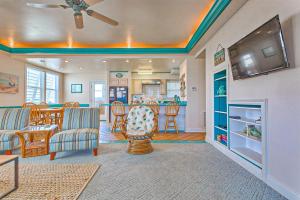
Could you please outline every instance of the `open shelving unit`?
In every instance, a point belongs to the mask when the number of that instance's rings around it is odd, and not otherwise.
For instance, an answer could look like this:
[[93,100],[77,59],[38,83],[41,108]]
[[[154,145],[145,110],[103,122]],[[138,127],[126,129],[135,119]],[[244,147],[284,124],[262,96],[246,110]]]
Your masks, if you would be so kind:
[[229,133],[229,149],[236,154],[250,162],[261,169],[263,168],[264,143],[265,131],[265,101],[249,102],[245,102],[241,101],[239,102],[235,101],[233,102],[229,102],[228,109],[229,122],[228,120],[229,127],[228,131]]
[[[227,70],[225,69],[214,74],[214,78],[213,76],[214,82],[214,140],[223,145],[227,146],[227,141],[228,136],[227,123],[228,116],[227,105]],[[222,86],[225,92],[220,93],[219,91]]]

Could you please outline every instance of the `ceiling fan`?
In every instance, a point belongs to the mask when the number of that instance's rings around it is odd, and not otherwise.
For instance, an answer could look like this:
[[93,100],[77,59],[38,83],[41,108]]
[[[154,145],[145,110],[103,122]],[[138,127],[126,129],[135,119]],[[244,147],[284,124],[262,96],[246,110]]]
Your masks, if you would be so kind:
[[88,15],[111,25],[116,26],[118,25],[118,22],[95,11],[89,9],[89,7],[97,3],[104,1],[105,0],[65,0],[66,5],[46,4],[31,3],[27,3],[27,7],[28,6],[36,8],[58,8],[69,9],[69,8],[73,9],[74,13],[74,17],[76,28],[81,29],[84,27],[83,23],[83,19],[82,12],[86,12],[87,14]]

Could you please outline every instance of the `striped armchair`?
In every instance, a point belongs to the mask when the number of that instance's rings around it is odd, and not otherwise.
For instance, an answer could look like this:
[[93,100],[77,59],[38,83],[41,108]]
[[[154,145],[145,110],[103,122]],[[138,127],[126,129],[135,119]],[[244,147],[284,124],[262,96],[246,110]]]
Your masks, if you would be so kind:
[[54,160],[57,152],[70,151],[76,151],[89,149],[93,150],[94,157],[95,155],[96,157],[98,148],[99,141],[99,116],[100,112],[99,108],[67,108],[64,110],[64,114],[62,127],[62,131],[52,136],[50,139],[49,149],[50,153],[50,160]]
[[16,134],[15,135],[16,131],[20,130],[26,127],[29,123],[30,109],[26,108],[24,109],[0,109],[0,152],[4,151],[6,155],[11,155],[13,150],[17,148],[19,145],[19,140]]

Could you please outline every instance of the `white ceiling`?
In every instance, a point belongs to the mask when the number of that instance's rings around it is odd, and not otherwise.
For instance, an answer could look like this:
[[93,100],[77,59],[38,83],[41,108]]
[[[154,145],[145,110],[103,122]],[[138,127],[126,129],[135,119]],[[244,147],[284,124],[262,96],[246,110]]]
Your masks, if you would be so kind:
[[102,2],[94,5],[90,8],[120,22],[116,28],[88,16],[84,13],[84,20],[85,28],[81,30],[76,29],[74,24],[73,13],[72,9],[39,9],[26,6],[26,2],[36,3],[65,4],[63,0],[0,0],[0,41],[10,41],[11,46],[20,43],[24,43],[28,45],[48,45],[51,43],[79,43],[90,46],[96,45],[118,45],[123,44],[128,45],[129,40],[134,43],[163,46],[163,45],[174,46],[179,44],[188,40],[198,22],[202,11],[212,0],[105,0]]
[[154,57],[146,57],[132,58],[128,57],[120,58],[105,58],[97,56],[69,56],[47,57],[22,57],[20,56],[15,58],[34,65],[42,67],[56,71],[64,73],[93,73],[99,71],[103,71],[126,70],[136,72],[140,69],[150,69],[154,72],[170,72],[174,68],[178,68],[183,61],[185,57],[184,56],[170,57],[160,57],[162,58]]

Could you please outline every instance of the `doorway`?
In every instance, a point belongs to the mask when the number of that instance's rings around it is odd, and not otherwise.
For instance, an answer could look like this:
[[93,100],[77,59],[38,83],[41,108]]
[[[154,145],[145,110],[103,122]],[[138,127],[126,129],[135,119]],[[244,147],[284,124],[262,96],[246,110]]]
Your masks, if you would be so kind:
[[107,107],[105,106],[99,106],[102,104],[106,104],[107,102],[107,86],[106,81],[91,81],[90,84],[90,106],[93,107],[100,107],[100,118],[101,121],[105,121],[106,119],[106,113]]

